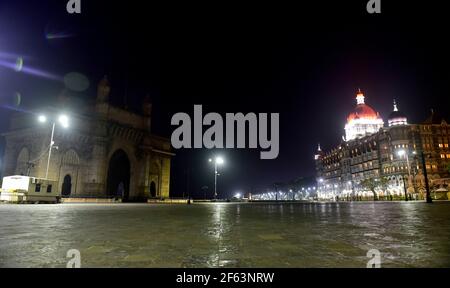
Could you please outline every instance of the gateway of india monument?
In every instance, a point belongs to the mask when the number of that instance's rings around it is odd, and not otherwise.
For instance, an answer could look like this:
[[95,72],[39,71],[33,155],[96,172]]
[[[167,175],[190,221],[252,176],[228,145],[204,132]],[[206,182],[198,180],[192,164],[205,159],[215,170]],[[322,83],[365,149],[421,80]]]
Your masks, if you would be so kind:
[[152,105],[149,98],[144,99],[141,113],[136,113],[120,108],[112,106],[109,102],[111,87],[105,76],[99,83],[97,89],[97,97],[95,103],[65,97],[54,106],[38,107],[29,113],[20,112],[12,117],[9,132],[2,134],[5,139],[5,152],[3,160],[3,176],[20,175],[56,180],[58,184],[58,191],[64,197],[120,198],[124,201],[134,201],[152,198],[169,198],[170,170],[171,158],[174,154],[170,152],[170,140],[151,134],[151,121]]

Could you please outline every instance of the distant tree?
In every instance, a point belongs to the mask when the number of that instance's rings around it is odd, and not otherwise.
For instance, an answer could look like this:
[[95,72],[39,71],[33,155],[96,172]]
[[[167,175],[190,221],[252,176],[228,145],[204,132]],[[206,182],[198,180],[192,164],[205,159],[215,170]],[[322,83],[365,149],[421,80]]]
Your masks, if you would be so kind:
[[378,196],[375,189],[380,188],[385,191],[387,188],[388,180],[384,177],[381,178],[368,178],[361,181],[361,185],[366,189],[371,191],[373,194],[375,202],[377,199],[378,201]]
[[371,191],[373,193],[374,199],[375,200],[377,200],[377,195],[375,189],[377,188],[377,184],[374,178],[369,178],[362,180],[360,184],[364,188]]
[[384,177],[380,177],[382,178],[379,178],[379,185],[378,187],[384,192],[388,191],[388,186],[389,182],[388,178]]
[[278,192],[283,189],[286,184],[282,182],[277,182],[273,183],[273,185],[275,192]]

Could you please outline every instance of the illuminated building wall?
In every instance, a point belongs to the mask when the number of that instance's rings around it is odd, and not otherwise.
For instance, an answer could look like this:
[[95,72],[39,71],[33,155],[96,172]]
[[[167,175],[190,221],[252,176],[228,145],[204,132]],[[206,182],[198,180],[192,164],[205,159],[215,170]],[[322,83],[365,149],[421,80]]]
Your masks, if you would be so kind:
[[98,85],[96,101],[91,104],[74,97],[61,97],[60,101],[51,107],[39,107],[29,114],[20,113],[12,118],[9,132],[4,134],[6,145],[3,166],[3,175],[26,175],[43,179],[46,173],[51,127],[51,123],[38,123],[36,118],[39,113],[57,114],[64,110],[69,115],[70,123],[68,130],[56,125],[54,141],[55,145],[51,155],[48,178],[59,182],[58,189],[66,197],[115,197],[119,195],[130,200],[154,197],[169,197],[171,151],[170,140],[151,134],[151,102],[146,98],[139,113],[111,105],[108,100],[111,88],[108,81],[105,77]]

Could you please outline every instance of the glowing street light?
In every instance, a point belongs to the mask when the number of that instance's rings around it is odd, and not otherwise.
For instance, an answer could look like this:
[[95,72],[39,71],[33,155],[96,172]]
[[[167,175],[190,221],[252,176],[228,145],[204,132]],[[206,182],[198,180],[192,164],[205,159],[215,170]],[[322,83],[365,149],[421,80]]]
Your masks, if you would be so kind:
[[47,120],[46,116],[45,115],[41,115],[38,117],[38,121],[41,123],[45,123]]
[[60,123],[64,128],[68,128],[69,124],[68,125],[69,120],[67,116],[65,115],[60,115],[58,119],[58,120]]
[[[217,199],[217,183],[218,169],[217,171],[218,165],[224,164],[224,159],[221,157],[219,156],[214,159],[214,199]],[[212,160],[210,157],[209,162],[213,162],[213,158]]]
[[[49,167],[51,156],[52,149],[54,145],[54,139],[53,141],[56,123],[54,120],[52,123],[52,129],[50,141],[48,157],[46,170],[45,179],[48,179],[48,175]],[[58,119],[59,122],[63,128],[68,128],[69,124],[69,118],[65,115],[60,115]],[[44,115],[39,115],[37,120],[41,123],[43,123],[47,122],[47,117]]]

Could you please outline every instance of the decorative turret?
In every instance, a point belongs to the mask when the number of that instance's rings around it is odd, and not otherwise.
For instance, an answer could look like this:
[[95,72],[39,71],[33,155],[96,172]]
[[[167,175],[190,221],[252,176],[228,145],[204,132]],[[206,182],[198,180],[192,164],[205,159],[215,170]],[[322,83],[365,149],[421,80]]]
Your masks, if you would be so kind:
[[345,140],[348,141],[369,135],[378,132],[380,128],[382,128],[384,123],[378,112],[365,103],[365,97],[361,89],[358,89],[357,96],[356,95],[357,104],[353,111],[349,114],[347,118],[347,122],[345,126]]
[[362,89],[358,88],[357,97],[356,96],[357,102],[357,104],[365,104],[365,99],[364,95],[361,90]]
[[315,155],[315,160],[319,160],[323,154],[323,151],[321,149],[320,142],[318,145],[317,151]]
[[388,123],[389,127],[399,125],[407,125],[407,118],[403,113],[399,111],[397,107],[396,101],[394,98],[393,103],[393,110],[389,116]]
[[435,109],[431,109],[431,115],[422,123],[425,124],[445,124],[447,123],[443,117],[438,114],[438,113],[433,110]]
[[99,83],[97,87],[97,101],[100,102],[108,102],[108,100],[111,88],[108,80],[106,74]]
[[150,132],[151,130],[151,119],[152,107],[152,103],[150,95],[146,95],[143,101],[142,107],[145,120],[145,125],[148,131]]

